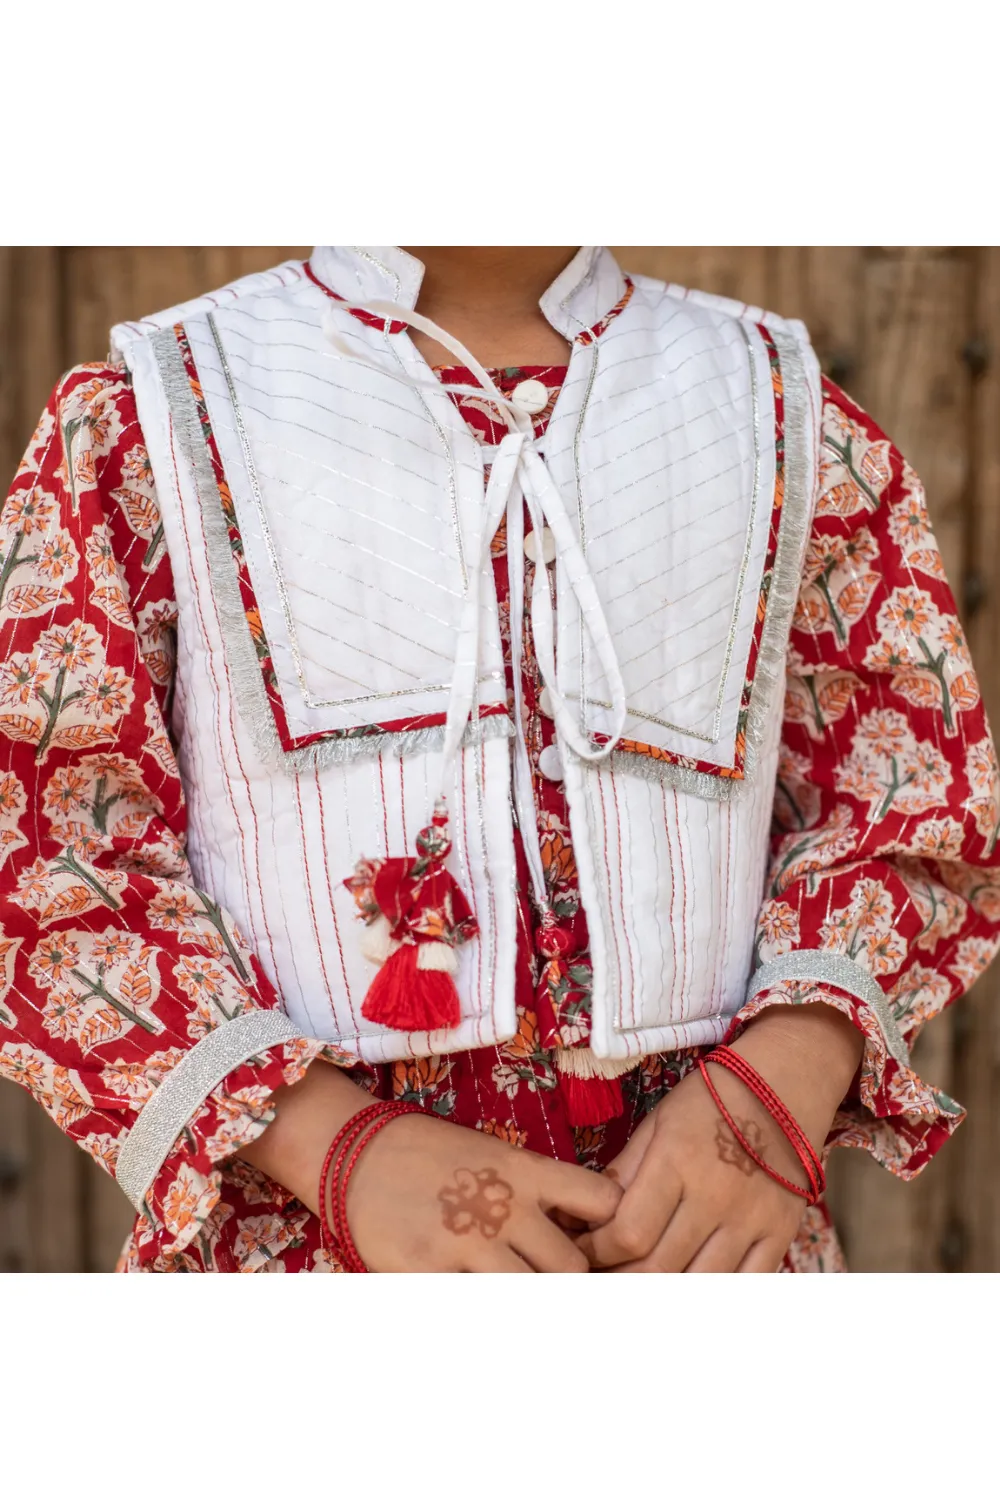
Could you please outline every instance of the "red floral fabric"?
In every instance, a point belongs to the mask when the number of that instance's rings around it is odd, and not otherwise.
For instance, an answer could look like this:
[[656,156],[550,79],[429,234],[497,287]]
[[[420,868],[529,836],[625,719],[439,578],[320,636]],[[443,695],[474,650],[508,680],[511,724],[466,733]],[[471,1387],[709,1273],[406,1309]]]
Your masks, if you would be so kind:
[[[184,794],[168,732],[176,607],[151,476],[128,380],[113,366],[75,369],[56,388],[0,517],[0,1073],[27,1086],[62,1127],[112,1173],[120,1141],[156,1085],[206,1030],[246,1008],[276,1006],[278,999],[230,918],[192,884],[184,853]],[[971,984],[1000,942],[997,762],[916,477],[877,427],[832,385],[825,384],[822,490],[793,631],[771,868],[757,941],[761,961],[804,946],[848,955],[879,977],[906,1038]],[[600,1127],[570,1127],[552,1049],[584,1044],[589,1032],[590,969],[562,785],[537,773],[538,753],[553,740],[528,636],[524,656],[524,728],[534,768],[538,827],[552,908],[572,940],[566,962],[555,966],[538,951],[537,916],[522,893],[517,956],[518,1034],[501,1046],[355,1071],[365,1086],[528,1148],[598,1168],[613,1159],[640,1118],[695,1064],[697,1050],[648,1058],[624,1079],[625,1115]],[[348,1064],[336,1049],[307,1041],[273,1048],[234,1071],[190,1121],[163,1168],[120,1262],[124,1270],[336,1270],[305,1207],[232,1153],[267,1127],[273,1089],[300,1076],[316,1055]],[[829,988],[786,981],[754,999],[734,1020],[733,1034],[766,1004],[823,1001],[843,1008],[867,1038],[858,1094],[839,1115],[830,1142],[863,1146],[903,1177],[917,1172],[960,1121],[961,1108],[888,1055],[879,1021],[864,1004]],[[785,1268],[839,1270],[843,1263],[824,1207],[808,1211]],[[541,436],[564,370],[491,371],[504,390],[530,375],[551,389],[535,430]],[[472,427],[489,443],[502,435],[487,401],[455,396]],[[493,546],[502,627],[507,631],[505,538],[501,529]],[[439,371],[447,384],[469,381],[468,371]]]

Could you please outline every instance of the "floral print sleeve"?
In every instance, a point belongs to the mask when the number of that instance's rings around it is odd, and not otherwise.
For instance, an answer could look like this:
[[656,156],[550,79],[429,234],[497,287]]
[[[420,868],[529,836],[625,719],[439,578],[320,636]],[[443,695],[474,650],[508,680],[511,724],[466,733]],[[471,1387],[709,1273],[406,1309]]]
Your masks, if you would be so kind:
[[[61,380],[29,445],[0,518],[0,1074],[27,1087],[59,1125],[113,1175],[143,1106],[186,1059],[189,1080],[196,1048],[232,1020],[269,1011],[260,1033],[278,1019],[276,994],[226,913],[193,885],[185,854],[185,809],[179,773],[166,726],[173,675],[173,581],[132,392],[123,370],[85,365]],[[140,1159],[138,1180],[148,1186],[133,1249],[139,1260],[161,1270],[182,1255],[219,1200],[219,1163],[266,1128],[272,1090],[301,1076],[311,1059],[329,1048],[294,1036],[248,1055],[253,1030],[243,1022],[243,1055],[213,1043],[216,1071],[233,1061],[225,1077],[205,1088],[180,1132]]]
[[960,1105],[916,1076],[907,1052],[925,1022],[967,991],[1000,946],[1000,800],[997,761],[968,652],[916,474],[872,420],[830,382],[824,382],[821,490],[790,642],[785,712],[769,876],[757,934],[758,988],[736,1019],[731,1035],[767,1005],[821,1000],[839,1007],[865,1033],[866,1045],[856,1090],[835,1121],[830,1143],[863,1146],[898,1176],[910,1178],[923,1167],[964,1116]]

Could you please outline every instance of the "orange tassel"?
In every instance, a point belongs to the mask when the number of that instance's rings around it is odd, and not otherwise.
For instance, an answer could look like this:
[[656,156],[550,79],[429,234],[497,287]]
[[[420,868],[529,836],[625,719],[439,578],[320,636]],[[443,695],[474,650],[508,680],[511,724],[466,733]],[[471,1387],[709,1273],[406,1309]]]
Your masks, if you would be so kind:
[[606,1078],[598,1076],[584,1078],[568,1073],[560,1073],[560,1089],[565,1106],[568,1121],[572,1127],[598,1126],[623,1115],[624,1105],[621,1084],[618,1078]]
[[429,1032],[457,1027],[461,1018],[459,997],[451,973],[442,968],[423,968],[419,961],[420,947],[411,943],[398,948],[378,970],[369,988],[362,1006],[362,1014],[368,1021],[403,1032]]

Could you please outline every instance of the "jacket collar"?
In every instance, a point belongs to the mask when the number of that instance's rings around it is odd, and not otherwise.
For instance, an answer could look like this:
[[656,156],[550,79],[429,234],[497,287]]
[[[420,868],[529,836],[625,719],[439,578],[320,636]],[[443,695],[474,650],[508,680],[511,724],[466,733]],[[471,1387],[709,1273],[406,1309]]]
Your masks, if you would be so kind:
[[[420,261],[399,247],[371,246],[331,247],[319,246],[312,252],[311,267],[320,280],[347,303],[386,299],[411,309],[416,305],[425,268]],[[594,327],[613,309],[625,292],[626,281],[612,253],[604,247],[582,247],[541,297],[539,306],[550,325],[570,342]]]

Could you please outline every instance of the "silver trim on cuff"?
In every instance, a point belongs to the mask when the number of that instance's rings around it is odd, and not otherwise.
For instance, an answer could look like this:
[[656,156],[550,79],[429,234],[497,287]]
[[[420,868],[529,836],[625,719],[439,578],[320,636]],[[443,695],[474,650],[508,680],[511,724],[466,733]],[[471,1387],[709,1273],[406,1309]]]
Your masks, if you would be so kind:
[[751,976],[746,995],[747,1002],[765,989],[782,980],[811,980],[820,984],[827,983],[866,1003],[876,1016],[889,1053],[903,1066],[909,1066],[909,1051],[889,1008],[885,993],[873,975],[848,957],[820,949],[801,949],[781,956],[762,965]]
[[181,1131],[202,1104],[233,1069],[272,1046],[299,1039],[302,1033],[282,1011],[252,1010],[221,1024],[195,1045],[160,1084],[141,1109],[119,1152],[115,1178],[137,1212]]

